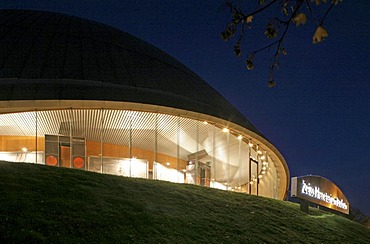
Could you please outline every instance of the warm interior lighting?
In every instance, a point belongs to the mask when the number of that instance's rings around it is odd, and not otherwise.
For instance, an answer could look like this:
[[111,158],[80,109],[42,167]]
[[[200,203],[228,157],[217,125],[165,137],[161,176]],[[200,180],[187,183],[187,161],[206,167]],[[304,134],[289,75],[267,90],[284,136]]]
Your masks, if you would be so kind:
[[263,160],[266,158],[265,155],[262,155],[261,158]]
[[58,160],[55,156],[51,155],[50,155],[48,156],[47,156],[45,161],[46,163],[46,165],[52,166],[56,166],[58,164]]
[[262,176],[263,175],[258,175],[258,179],[259,177],[261,180]]
[[22,147],[21,151],[22,149],[22,152],[26,153],[28,151],[27,147]]
[[223,130],[222,131],[226,133],[230,131],[229,130],[228,128],[223,128]]
[[82,157],[78,156],[73,159],[73,164],[75,168],[77,168],[82,169],[84,167],[85,163],[84,159]]
[[253,181],[248,182],[251,184],[249,185],[253,185]]
[[237,138],[238,140],[242,140],[243,138],[240,134]]
[[262,169],[263,170],[265,171],[266,170],[266,166],[263,166]]
[[267,172],[265,171],[260,172],[263,174],[264,174]]
[[253,147],[253,144],[250,140],[248,144],[250,146],[248,147]]
[[266,164],[267,166],[267,162],[265,160],[262,164],[265,166]]
[[171,164],[168,162],[165,164],[168,166]]
[[262,151],[260,150],[257,151],[258,154],[262,154]]

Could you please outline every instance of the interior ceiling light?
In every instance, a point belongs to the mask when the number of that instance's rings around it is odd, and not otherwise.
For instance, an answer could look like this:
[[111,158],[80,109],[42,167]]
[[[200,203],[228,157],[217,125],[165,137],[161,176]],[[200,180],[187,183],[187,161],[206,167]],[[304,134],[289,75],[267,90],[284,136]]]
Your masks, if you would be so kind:
[[229,132],[229,129],[227,128],[223,128],[223,130],[222,131],[226,133],[227,132]]
[[257,151],[258,154],[262,154],[262,151],[260,150]]
[[22,147],[21,151],[22,149],[22,153],[23,151],[24,153],[28,151],[27,147]]
[[250,140],[248,144],[250,146],[248,147],[253,147],[253,144]]
[[203,124],[207,125],[209,123],[207,121],[203,121]]
[[266,158],[265,155],[262,155],[261,158],[263,160]]
[[240,135],[236,138],[239,140],[242,140],[243,139],[242,135]]

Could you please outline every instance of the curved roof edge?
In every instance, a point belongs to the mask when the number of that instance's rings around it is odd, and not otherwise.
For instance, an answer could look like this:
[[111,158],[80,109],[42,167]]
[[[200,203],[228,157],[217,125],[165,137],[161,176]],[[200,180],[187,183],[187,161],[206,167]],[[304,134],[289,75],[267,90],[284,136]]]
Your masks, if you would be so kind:
[[114,84],[96,81],[76,80],[58,80],[36,79],[0,79],[1,88],[0,91],[0,101],[17,100],[87,100],[108,101],[127,102],[147,104],[186,110],[205,114],[223,119],[239,125],[265,138],[262,133],[240,114],[232,111],[225,111],[225,107],[216,107],[211,104],[201,101],[190,99],[189,97],[149,88],[135,87],[119,84]]

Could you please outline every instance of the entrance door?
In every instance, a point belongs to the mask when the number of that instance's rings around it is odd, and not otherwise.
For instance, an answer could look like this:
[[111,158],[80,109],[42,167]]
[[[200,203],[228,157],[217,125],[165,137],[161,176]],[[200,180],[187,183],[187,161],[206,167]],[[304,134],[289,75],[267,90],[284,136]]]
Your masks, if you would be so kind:
[[201,178],[200,185],[203,186],[210,187],[210,167],[205,164],[201,163],[199,164],[200,166],[200,180]]
[[66,144],[62,143],[64,144],[60,144],[60,165],[61,167],[65,167],[70,168],[71,166],[71,149],[70,145]]
[[250,176],[249,174],[250,182],[250,194],[257,195],[258,195],[258,185],[259,181],[258,176],[258,161],[256,161],[252,159],[250,159]]

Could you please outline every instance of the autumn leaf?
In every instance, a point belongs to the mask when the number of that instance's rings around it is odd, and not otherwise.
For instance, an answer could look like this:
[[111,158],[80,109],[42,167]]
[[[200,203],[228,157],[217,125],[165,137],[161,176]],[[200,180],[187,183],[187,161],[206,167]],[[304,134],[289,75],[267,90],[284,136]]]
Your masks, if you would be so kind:
[[327,36],[328,38],[328,33],[326,29],[321,26],[317,26],[319,27],[317,28],[315,33],[313,37],[313,43],[316,44],[322,42]]
[[304,13],[300,13],[293,18],[293,22],[295,22],[297,27],[301,24],[304,25],[306,23],[307,19],[305,14]]
[[252,23],[253,19],[253,16],[251,15],[247,17],[246,20],[247,23]]
[[250,54],[248,60],[246,60],[246,66],[248,70],[252,70],[254,67],[254,62],[253,64],[254,56],[252,53],[251,56]]
[[278,33],[273,24],[269,23],[271,24],[268,24],[265,32],[264,33],[267,37],[269,39],[275,38],[278,34]]
[[234,52],[237,57],[239,57],[241,54],[241,50],[240,45],[238,42],[234,47]]
[[246,62],[246,66],[248,70],[250,70],[254,69],[254,63],[252,61],[248,60]]

